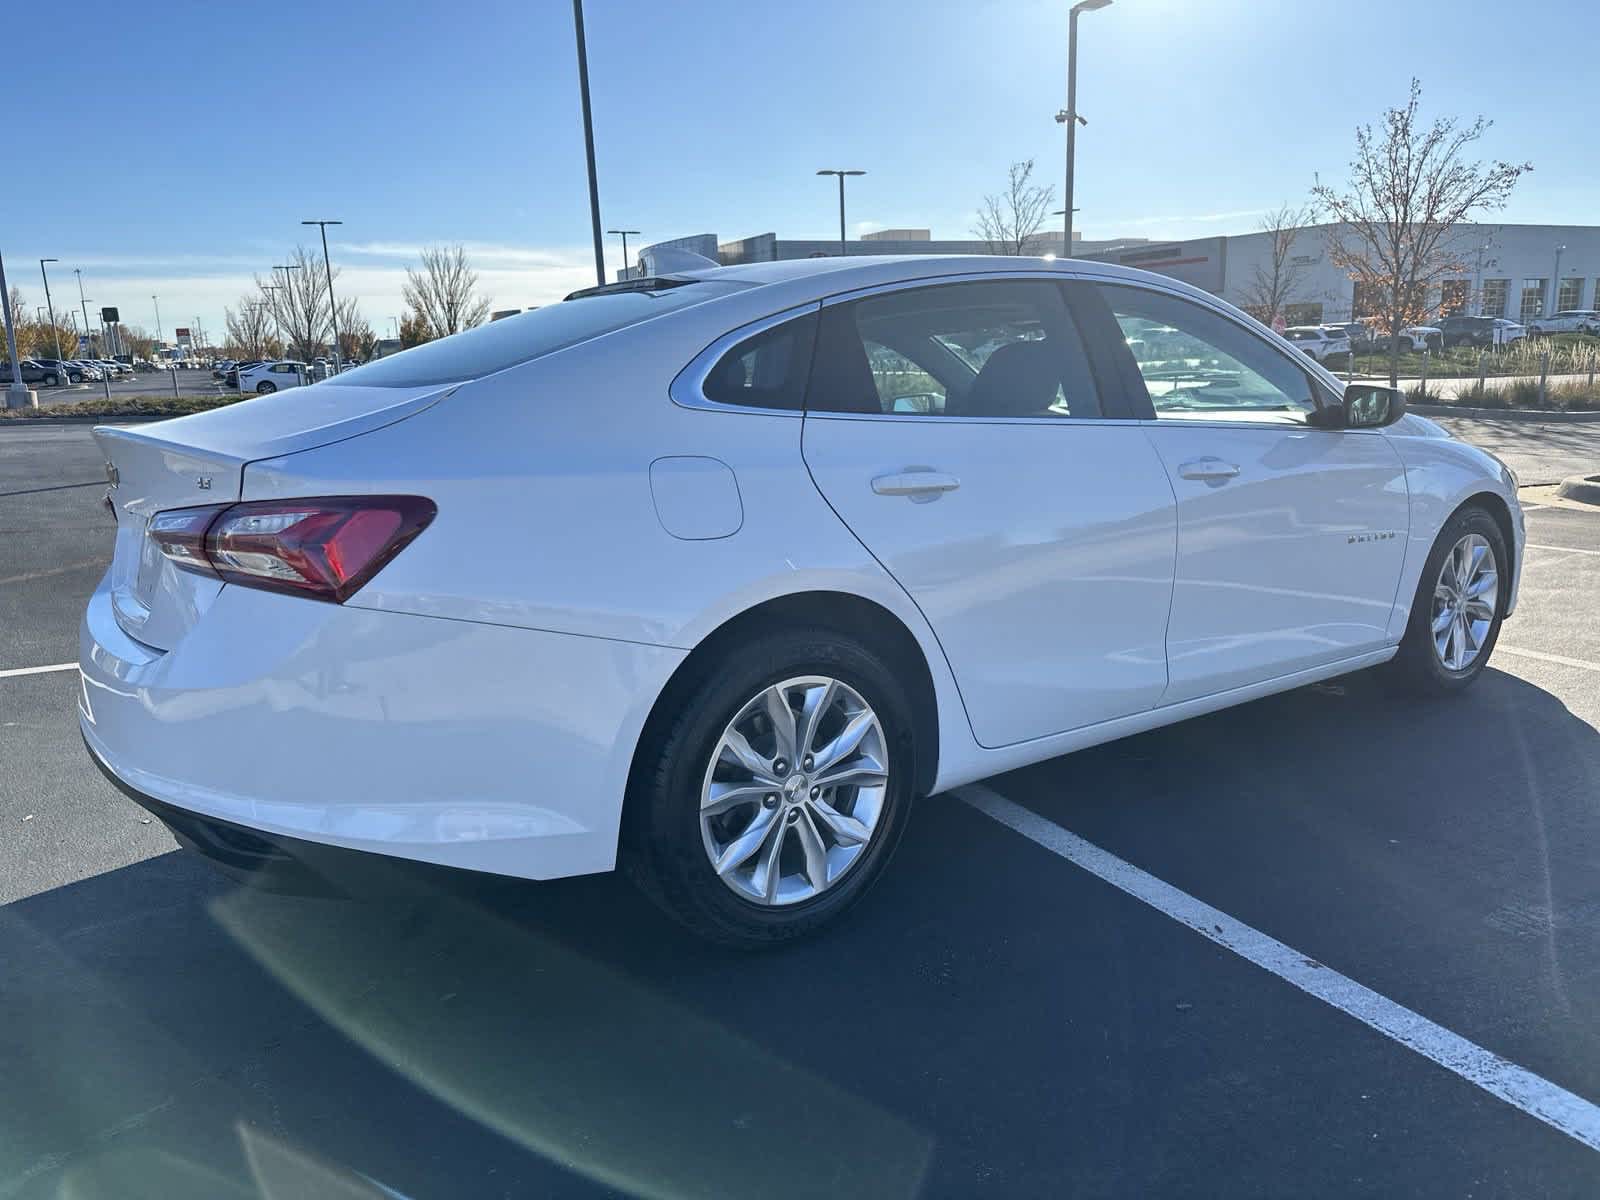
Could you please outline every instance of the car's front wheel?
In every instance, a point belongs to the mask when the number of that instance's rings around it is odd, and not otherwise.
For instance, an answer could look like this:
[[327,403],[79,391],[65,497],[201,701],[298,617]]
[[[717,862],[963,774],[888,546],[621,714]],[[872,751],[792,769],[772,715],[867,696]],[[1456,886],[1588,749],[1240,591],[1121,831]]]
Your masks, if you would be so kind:
[[44,382],[48,386],[59,386],[60,382],[60,377],[53,373],[45,376]]
[[275,384],[270,381],[262,381],[254,388],[257,394],[262,395],[274,393],[277,389]]
[[629,872],[652,899],[695,933],[724,944],[755,948],[809,934],[834,919],[861,897],[882,871],[901,835],[912,799],[914,751],[910,704],[892,669],[862,643],[828,630],[765,634],[740,645],[667,698],[671,709],[642,743],[627,803],[623,851]]
[[1481,506],[1471,505],[1458,511],[1444,526],[1426,562],[1412,606],[1408,626],[1392,668],[1401,682],[1415,689],[1439,692],[1460,690],[1482,673],[1497,639],[1509,593],[1511,564],[1503,533],[1494,518]]

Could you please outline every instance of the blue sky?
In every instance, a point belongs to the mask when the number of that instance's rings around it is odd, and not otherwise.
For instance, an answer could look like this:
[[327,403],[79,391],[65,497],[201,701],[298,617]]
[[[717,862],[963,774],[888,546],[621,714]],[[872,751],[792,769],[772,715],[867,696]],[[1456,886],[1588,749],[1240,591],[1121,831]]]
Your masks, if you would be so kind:
[[[31,306],[44,303],[36,258],[56,256],[51,283],[56,302],[76,301],[75,266],[92,304],[118,303],[126,320],[153,327],[150,294],[159,294],[165,332],[196,317],[220,332],[223,309],[306,234],[301,218],[343,218],[332,242],[342,292],[358,295],[375,329],[401,311],[400,282],[420,245],[464,242],[498,308],[543,303],[593,280],[570,5],[562,0],[217,3],[158,0],[137,12],[92,0],[73,6],[73,27],[105,31],[106,57],[30,54],[7,59],[9,94],[39,98],[58,133],[59,168],[10,177],[0,212],[0,251]],[[966,237],[984,192],[999,189],[1010,162],[1032,157],[1046,182],[1059,180],[1064,139],[1051,114],[1064,104],[1066,0],[813,0],[809,4],[588,0],[586,10],[604,226],[642,229],[644,242],[691,233],[829,237],[837,227],[835,184],[813,174],[824,165],[866,168],[849,192],[851,233],[888,226],[930,226],[936,236]],[[1410,76],[1421,77],[1429,112],[1494,118],[1481,154],[1534,162],[1500,219],[1518,222],[1600,222],[1593,51],[1600,42],[1600,4],[1534,0],[1518,7],[1485,1],[1119,0],[1081,18],[1077,200],[1084,235],[1173,237],[1250,231],[1265,208],[1302,198],[1316,173],[1343,179],[1355,126],[1404,98]],[[608,268],[621,264],[617,240],[608,238]]]

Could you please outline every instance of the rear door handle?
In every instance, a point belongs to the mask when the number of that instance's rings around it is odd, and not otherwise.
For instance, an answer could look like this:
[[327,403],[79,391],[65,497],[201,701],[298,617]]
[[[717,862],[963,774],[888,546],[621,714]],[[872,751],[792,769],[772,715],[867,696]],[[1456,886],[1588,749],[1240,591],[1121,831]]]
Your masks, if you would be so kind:
[[1218,458],[1209,456],[1180,464],[1178,471],[1182,478],[1194,480],[1220,480],[1235,477],[1241,472],[1238,465],[1226,462]]
[[908,497],[915,501],[924,502],[935,499],[941,494],[956,490],[960,485],[960,480],[953,475],[926,470],[911,470],[874,477],[871,482],[872,490],[879,495]]

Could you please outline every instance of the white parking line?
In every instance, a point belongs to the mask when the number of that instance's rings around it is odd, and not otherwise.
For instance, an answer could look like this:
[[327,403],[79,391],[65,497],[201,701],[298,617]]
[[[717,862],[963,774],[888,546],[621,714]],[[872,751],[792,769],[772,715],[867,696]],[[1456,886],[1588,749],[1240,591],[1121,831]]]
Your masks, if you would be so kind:
[[1592,1149],[1600,1150],[1600,1107],[1495,1054],[1136,867],[980,784],[955,789],[954,795],[984,814],[1229,950]]
[[1549,653],[1512,647],[1497,643],[1494,651],[1592,671],[1600,672],[1600,663]]
[[1525,548],[1529,549],[1554,551],[1594,556],[1600,556],[1600,550],[1583,548],[1566,547],[1544,544],[1528,543]]
[[31,667],[6,669],[0,670],[0,678],[25,676],[78,669],[79,664],[75,662]]

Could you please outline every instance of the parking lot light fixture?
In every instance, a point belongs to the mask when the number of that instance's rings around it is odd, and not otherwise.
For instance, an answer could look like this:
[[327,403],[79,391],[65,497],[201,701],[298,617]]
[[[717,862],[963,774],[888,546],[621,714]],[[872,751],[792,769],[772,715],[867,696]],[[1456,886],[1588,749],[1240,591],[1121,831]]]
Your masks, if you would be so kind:
[[820,169],[815,173],[819,176],[838,176],[839,201],[840,256],[847,255],[845,213],[845,177],[865,175],[866,171],[857,169]]
[[30,407],[30,400],[36,400],[23,382],[15,335],[16,321],[11,309],[9,291],[5,282],[3,259],[0,259],[0,304],[3,308],[9,362],[11,371],[11,382],[7,390],[5,407],[10,408]]
[[341,220],[303,220],[302,225],[316,225],[320,227],[324,256],[330,307],[330,319],[332,331],[332,349],[334,373],[339,373],[340,367],[339,341],[337,319],[337,309],[333,289],[333,285],[326,233],[326,226],[331,225],[343,225]]
[[611,235],[620,235],[623,243],[623,269],[631,271],[631,263],[628,252],[628,237],[638,235],[641,231],[628,229],[611,229],[606,232]]
[[162,323],[160,314],[158,297],[153,293],[151,297],[154,307],[156,324],[157,326],[157,347],[163,342]]
[[59,340],[59,329],[56,325],[53,311],[53,307],[46,268],[47,263],[60,261],[55,258],[40,258],[40,263],[42,276],[47,299],[47,310],[49,314],[52,327],[55,331],[56,358],[58,362],[62,360],[62,355]]
[[[74,273],[76,277],[80,293],[80,301],[83,308],[85,330],[87,331],[89,327],[89,323],[87,315],[87,302],[84,297],[81,274],[81,269],[74,268]],[[102,351],[107,348],[102,344]]]
[[1098,10],[1108,6],[1113,0],[1080,0],[1069,9],[1069,31],[1067,89],[1067,107],[1056,115],[1057,123],[1065,123],[1067,131],[1064,201],[1064,236],[1063,255],[1070,258],[1072,250],[1072,214],[1074,210],[1075,140],[1076,127],[1087,122],[1076,111],[1076,70],[1078,18],[1082,12]]

